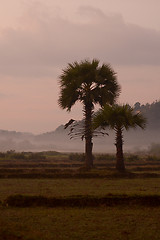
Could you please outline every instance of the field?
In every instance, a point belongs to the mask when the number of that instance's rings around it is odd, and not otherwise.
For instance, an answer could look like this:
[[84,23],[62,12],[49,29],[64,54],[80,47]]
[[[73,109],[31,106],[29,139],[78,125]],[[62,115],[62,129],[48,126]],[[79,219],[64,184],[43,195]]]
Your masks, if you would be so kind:
[[126,207],[122,208],[118,207],[110,208],[112,207],[104,208],[102,207],[97,209],[93,208],[85,208],[81,209],[75,208],[36,208],[14,209],[16,208],[1,209],[1,239],[22,239],[47,240],[54,239],[63,240],[70,239],[79,240],[84,239],[88,240],[93,239],[97,240],[104,239],[122,240],[131,239],[141,240],[143,239],[148,240],[152,239],[159,240],[160,236],[159,220],[160,218],[160,208]]
[[[49,240],[84,239],[88,240],[93,239],[97,240],[106,239],[121,240],[160,239],[160,230],[159,226],[160,212],[160,161],[157,157],[130,155],[126,156],[126,162],[127,172],[122,175],[118,173],[114,170],[114,156],[110,155],[99,155],[95,157],[95,168],[87,173],[83,168],[83,156],[71,154],[45,154],[45,157],[32,156],[32,159],[13,157],[14,153],[10,156],[2,156],[0,162],[0,212],[0,239],[13,240]],[[51,200],[55,198],[62,201],[62,206],[48,206],[42,197]],[[31,206],[26,206],[24,200],[28,200],[30,196]],[[108,203],[96,204],[102,201],[106,197],[110,202]],[[14,203],[13,199],[21,199],[23,196],[23,201]],[[41,202],[35,203],[35,196]],[[77,200],[82,205],[77,205]],[[146,202],[147,197],[151,198]],[[90,204],[85,206],[86,202]],[[75,205],[72,204],[74,199]]]

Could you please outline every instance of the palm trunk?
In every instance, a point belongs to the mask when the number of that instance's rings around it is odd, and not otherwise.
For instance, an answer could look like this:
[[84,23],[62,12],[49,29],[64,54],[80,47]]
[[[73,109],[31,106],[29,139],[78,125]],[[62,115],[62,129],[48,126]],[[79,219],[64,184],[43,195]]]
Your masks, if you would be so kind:
[[116,147],[116,168],[117,170],[122,172],[125,171],[124,159],[123,152],[123,140],[122,129],[120,128],[119,127],[116,131],[116,145],[115,143]]
[[92,128],[92,104],[85,104],[85,110],[84,108],[85,118],[85,164],[87,169],[89,169],[93,167],[93,157],[92,152],[93,146],[92,137],[93,139]]

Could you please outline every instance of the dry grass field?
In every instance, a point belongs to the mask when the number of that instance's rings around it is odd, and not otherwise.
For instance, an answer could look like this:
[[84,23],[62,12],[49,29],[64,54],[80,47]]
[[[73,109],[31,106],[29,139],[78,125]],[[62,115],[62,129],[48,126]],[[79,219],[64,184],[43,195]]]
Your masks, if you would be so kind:
[[160,240],[160,230],[159,226],[160,212],[160,208],[138,207],[120,207],[115,207],[85,208],[81,209],[77,208],[19,208],[21,209],[13,208],[2,208],[0,218],[1,227],[0,234],[0,239],[15,240],[21,239],[26,240],[79,240],[83,239],[88,240],[94,239],[95,240],[109,239],[116,240],[141,240],[143,239],[148,240],[152,239],[156,240]]
[[[126,164],[127,172],[124,174],[117,173],[114,169],[114,160],[113,156],[100,156],[95,161],[95,168],[89,172],[84,171],[83,166],[83,161],[75,156],[70,157],[64,153],[63,155],[49,156],[39,159],[17,159],[9,158],[0,160],[0,236],[0,240],[67,240],[65,239],[76,240],[81,239],[88,240],[92,239],[97,240],[105,239],[118,240],[139,240],[143,239],[148,240],[152,239],[156,240],[160,240],[160,230],[159,226],[160,212],[160,202],[149,202],[145,205],[146,197],[160,197],[160,160],[156,158],[131,156],[126,159]],[[25,200],[33,197],[38,197],[68,199],[74,198],[87,201],[89,198],[95,198],[97,202],[108,196],[111,198],[117,199],[116,204],[111,205],[103,204],[92,206],[74,206],[66,205],[59,207],[53,205],[50,207],[44,204],[41,206],[34,204],[29,207],[9,204],[5,200],[11,197],[15,197],[20,194]],[[132,203],[129,199],[136,196],[138,198],[143,197],[142,203],[136,202]],[[124,202],[121,198],[125,197]]]

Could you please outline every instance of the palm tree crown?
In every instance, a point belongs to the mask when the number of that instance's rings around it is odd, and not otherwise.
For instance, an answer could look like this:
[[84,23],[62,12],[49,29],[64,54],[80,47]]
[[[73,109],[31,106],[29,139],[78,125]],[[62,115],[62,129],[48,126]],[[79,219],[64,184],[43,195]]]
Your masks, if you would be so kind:
[[79,101],[83,103],[90,103],[91,105],[99,103],[102,107],[106,103],[113,104],[118,96],[120,92],[120,88],[117,82],[116,74],[109,65],[104,64],[101,66],[99,66],[99,61],[94,59],[92,62],[86,60],[79,63],[75,61],[73,64],[69,64],[63,71],[62,75],[60,77],[60,96],[58,102],[60,107],[69,111],[70,111],[75,102]]
[[122,105],[107,105],[106,103],[106,105],[102,107],[102,109],[98,111],[95,115],[94,122],[94,128],[100,127],[101,126],[102,128],[105,127],[116,130],[119,129],[123,130],[124,129],[129,130],[130,128],[134,128],[139,127],[143,129],[144,129],[146,125],[146,121],[142,114],[139,112],[135,112],[133,108],[129,105],[128,104]]

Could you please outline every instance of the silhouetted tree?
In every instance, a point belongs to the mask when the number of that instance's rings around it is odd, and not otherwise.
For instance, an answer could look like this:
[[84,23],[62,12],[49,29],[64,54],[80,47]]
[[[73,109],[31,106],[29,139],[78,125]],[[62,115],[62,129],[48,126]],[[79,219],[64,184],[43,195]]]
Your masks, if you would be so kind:
[[136,128],[137,126],[143,129],[144,129],[146,124],[146,120],[140,112],[136,113],[132,107],[126,104],[127,105],[115,105],[111,106],[109,105],[105,105],[102,109],[98,111],[93,120],[93,124],[94,128],[99,128],[97,127],[103,128],[107,127],[114,130],[116,134],[116,140],[115,144],[116,148],[116,169],[119,171],[124,171],[125,169],[123,151],[123,136],[122,134],[124,129],[129,130],[129,128]]
[[120,88],[117,82],[116,75],[110,65],[103,64],[102,66],[99,66],[99,61],[94,59],[93,61],[86,60],[79,62],[81,63],[75,62],[69,65],[64,69],[62,74],[60,77],[60,94],[58,102],[60,107],[63,109],[67,109],[67,111],[70,111],[73,105],[79,100],[83,105],[84,125],[85,152],[85,159],[86,167],[90,169],[93,165],[93,161],[92,150],[93,145],[92,141],[93,135],[92,122],[94,106],[96,104],[102,106],[107,103],[112,104],[115,102],[116,98],[120,92]]

